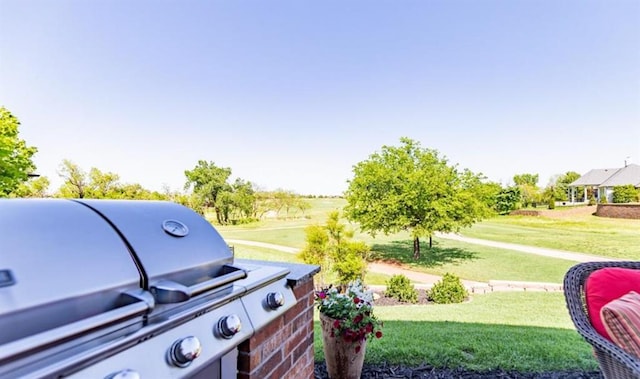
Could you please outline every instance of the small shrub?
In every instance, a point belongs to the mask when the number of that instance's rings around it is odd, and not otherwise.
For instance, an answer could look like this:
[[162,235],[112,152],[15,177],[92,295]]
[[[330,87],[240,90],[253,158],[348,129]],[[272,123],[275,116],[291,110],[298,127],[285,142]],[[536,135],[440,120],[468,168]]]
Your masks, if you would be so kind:
[[555,209],[555,198],[551,198],[548,202],[548,209],[552,210]]
[[334,265],[333,266],[333,271],[338,275],[338,283],[345,285],[358,279],[362,280],[366,272],[367,264],[364,257],[365,257],[368,251],[368,247],[364,242],[358,241],[343,241],[341,245],[337,247],[335,252],[332,257]]
[[395,298],[400,301],[405,302],[416,303],[418,300],[418,292],[410,281],[406,276],[402,275],[394,275],[386,282],[387,288],[385,292],[385,296]]
[[592,196],[589,198],[588,205],[591,206],[596,205],[596,200],[594,196]]
[[468,293],[461,281],[459,277],[446,272],[442,279],[432,287],[428,294],[429,299],[435,303],[442,304],[461,303],[468,297]]

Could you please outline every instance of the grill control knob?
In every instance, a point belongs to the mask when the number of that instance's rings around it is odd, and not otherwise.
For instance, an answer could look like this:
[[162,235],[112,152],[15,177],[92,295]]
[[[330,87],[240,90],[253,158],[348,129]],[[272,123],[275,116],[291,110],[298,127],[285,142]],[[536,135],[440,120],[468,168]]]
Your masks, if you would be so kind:
[[126,369],[112,374],[106,377],[105,379],[140,379],[140,374],[137,372],[133,370],[129,369]]
[[274,310],[284,305],[285,303],[285,299],[282,293],[280,292],[272,292],[267,295],[266,300],[267,305],[270,309]]
[[186,367],[201,354],[201,344],[198,338],[194,336],[188,336],[173,343],[168,353],[168,356],[170,363],[178,367]]
[[230,339],[231,338],[240,331],[242,326],[240,318],[236,314],[233,314],[220,318],[217,325],[217,331],[219,335],[226,339]]

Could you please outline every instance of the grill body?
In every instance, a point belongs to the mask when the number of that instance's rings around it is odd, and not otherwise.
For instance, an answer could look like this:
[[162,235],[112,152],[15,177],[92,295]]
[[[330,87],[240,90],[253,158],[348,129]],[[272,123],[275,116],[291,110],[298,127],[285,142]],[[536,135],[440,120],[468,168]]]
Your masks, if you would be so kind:
[[0,205],[0,378],[32,378],[85,377],[108,378],[126,377],[159,378],[230,378],[236,376],[237,346],[292,306],[297,301],[285,278],[289,272],[285,267],[259,265],[244,261],[238,265],[224,240],[211,224],[190,209],[171,202],[153,201],[37,199],[2,199]]

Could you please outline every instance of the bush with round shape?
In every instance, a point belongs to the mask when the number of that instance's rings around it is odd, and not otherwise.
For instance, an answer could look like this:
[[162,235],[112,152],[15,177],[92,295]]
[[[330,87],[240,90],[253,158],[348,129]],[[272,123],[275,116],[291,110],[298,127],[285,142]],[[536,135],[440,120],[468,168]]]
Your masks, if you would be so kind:
[[385,292],[385,296],[394,298],[400,301],[405,302],[416,303],[418,300],[418,293],[414,286],[408,278],[404,275],[400,274],[401,275],[394,275],[386,282],[387,288]]
[[468,296],[468,291],[466,290],[459,277],[449,273],[445,273],[441,280],[434,285],[428,293],[429,299],[436,303],[441,304],[462,303]]

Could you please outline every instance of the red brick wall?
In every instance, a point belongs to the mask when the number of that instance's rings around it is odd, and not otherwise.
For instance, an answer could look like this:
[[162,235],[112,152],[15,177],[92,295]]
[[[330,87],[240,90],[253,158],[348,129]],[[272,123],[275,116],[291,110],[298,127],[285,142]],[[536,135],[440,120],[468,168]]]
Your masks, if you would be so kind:
[[596,214],[597,216],[615,218],[640,219],[640,204],[636,203],[631,204],[598,204]]
[[313,320],[314,292],[313,279],[309,278],[306,282],[297,284],[293,290],[297,300],[297,304],[239,346],[238,367],[238,379],[284,379],[301,379],[314,377]]

